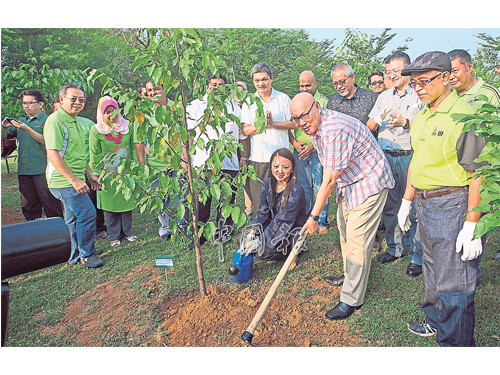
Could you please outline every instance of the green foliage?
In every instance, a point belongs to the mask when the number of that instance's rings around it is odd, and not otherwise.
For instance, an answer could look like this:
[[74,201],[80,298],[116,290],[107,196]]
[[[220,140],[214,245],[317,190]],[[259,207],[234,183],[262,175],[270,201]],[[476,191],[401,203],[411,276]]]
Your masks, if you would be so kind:
[[26,54],[28,62],[20,64],[17,68],[13,66],[4,66],[2,69],[2,111],[9,116],[18,118],[24,116],[25,114],[21,104],[21,95],[24,90],[37,90],[41,92],[47,102],[45,105],[50,107],[50,102],[52,98],[57,97],[60,87],[66,83],[71,82],[81,84],[84,88],[86,92],[93,92],[93,86],[88,84],[86,78],[86,73],[78,69],[68,69],[50,68],[48,64],[39,65],[37,58],[33,56],[33,51],[29,50]]
[[[476,113],[471,115],[459,114],[452,115],[454,120],[464,123],[463,132],[473,130],[478,136],[486,138],[486,143],[480,155],[476,160],[478,162],[486,162],[486,165],[477,169],[475,176],[480,176],[483,181],[480,188],[481,203],[472,210],[478,212],[483,212],[484,214],[478,222],[475,231],[475,238],[478,238],[492,229],[500,225],[500,120],[500,107],[496,107],[485,102]],[[483,95],[477,95],[476,100],[487,102],[488,98]]]
[[500,60],[500,37],[492,37],[481,32],[477,37],[485,43],[479,43],[480,47],[473,58],[474,64],[474,74],[479,77],[480,77],[487,83],[495,87],[500,87],[500,77],[498,77],[496,67]]

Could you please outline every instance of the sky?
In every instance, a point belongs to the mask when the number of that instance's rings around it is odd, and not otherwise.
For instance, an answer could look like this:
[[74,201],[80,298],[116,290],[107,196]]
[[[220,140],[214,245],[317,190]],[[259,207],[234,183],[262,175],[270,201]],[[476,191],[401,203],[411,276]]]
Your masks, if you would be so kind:
[[[482,32],[493,37],[500,37],[500,20],[497,28],[464,28],[460,29],[456,28],[394,28],[389,32],[398,34],[388,44],[382,53],[380,57],[384,57],[390,54],[394,50],[401,46],[408,45],[409,49],[406,51],[412,60],[426,52],[433,51],[437,51],[448,52],[454,49],[466,49],[472,56],[479,46],[478,42],[483,42],[475,36]],[[335,38],[335,45],[340,46],[345,36],[345,28],[305,28],[309,34],[311,39],[322,40]],[[359,31],[369,35],[380,36],[385,28],[358,28]],[[405,42],[409,38],[413,40]]]

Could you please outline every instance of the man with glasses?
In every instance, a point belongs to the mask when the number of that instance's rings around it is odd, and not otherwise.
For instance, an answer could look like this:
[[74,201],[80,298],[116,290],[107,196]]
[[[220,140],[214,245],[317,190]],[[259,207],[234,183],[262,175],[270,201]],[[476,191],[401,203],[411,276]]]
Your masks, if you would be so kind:
[[[480,238],[473,240],[473,234],[481,213],[472,211],[480,202],[479,188],[482,182],[480,177],[474,178],[474,171],[483,164],[475,162],[485,144],[485,139],[477,136],[471,131],[463,132],[463,124],[453,119],[453,114],[472,114],[476,110],[460,99],[450,85],[451,61],[446,53],[434,51],[423,54],[402,71],[403,76],[411,76],[411,84],[426,107],[415,116],[410,132],[413,156],[408,173],[410,183],[406,187],[404,198],[416,207],[423,252],[424,282],[425,290],[422,308],[426,316],[424,320],[411,322],[407,326],[412,333],[422,336],[436,336],[439,346],[475,346],[474,337],[475,314],[474,309],[474,296],[477,282],[478,256],[482,253],[483,245]],[[402,207],[399,214],[399,225],[406,230],[410,224],[407,219],[408,210]]]
[[[369,114],[373,107],[377,99],[377,94],[372,91],[358,87],[355,83],[355,77],[354,72],[351,66],[345,63],[341,63],[334,66],[331,73],[333,84],[338,94],[331,98],[327,105],[327,108],[342,113],[349,115],[357,119],[366,125],[369,118]],[[376,130],[371,132],[376,139],[377,135]]]
[[385,90],[384,77],[383,72],[377,71],[371,73],[368,79],[368,81],[370,89],[378,95],[384,91]]
[[[406,186],[408,167],[411,159],[410,126],[413,119],[423,106],[415,91],[409,85],[409,78],[401,75],[402,70],[410,64],[410,58],[406,53],[398,51],[390,55],[384,60],[385,70],[384,75],[391,80],[393,87],[381,93],[369,115],[368,126],[372,131],[378,130],[378,140],[390,165],[395,181],[395,186],[390,190],[383,212],[383,220],[386,230],[387,252],[381,255],[378,259],[380,263],[390,263],[404,256],[406,251],[404,241],[405,233],[398,227],[397,214],[402,204],[407,205],[408,203],[402,200]],[[410,263],[407,268],[406,274],[415,278],[422,274],[422,251],[417,228],[415,208],[409,216],[413,224],[409,234],[410,247],[409,252]]]
[[[96,256],[95,242],[96,230],[96,210],[88,194],[91,188],[97,190],[101,188],[98,178],[92,173],[87,163],[84,132],[77,115],[84,107],[86,99],[83,87],[69,82],[60,88],[59,95],[61,107],[47,118],[44,134],[48,163],[46,174],[49,189],[54,196],[63,202],[65,210],[65,220],[69,230],[71,239],[71,253],[69,261],[69,265],[76,265],[79,261],[88,268],[96,268],[104,265],[103,261]],[[90,189],[85,181],[86,174],[91,185]]]
[[17,138],[18,162],[18,178],[22,212],[27,221],[42,219],[42,208],[47,217],[63,217],[63,213],[61,203],[53,197],[48,188],[45,173],[47,161],[43,131],[47,117],[43,110],[45,102],[42,94],[35,90],[24,90],[22,97],[22,105],[26,115],[18,120],[6,118],[2,122],[2,140],[9,138]]
[[350,116],[334,111],[322,108],[309,93],[300,93],[294,97],[290,105],[290,110],[293,122],[310,137],[324,167],[323,180],[308,220],[302,230],[306,230],[311,234],[317,231],[319,215],[336,185],[338,207],[337,218],[344,269],[345,280],[343,284],[339,303],[325,314],[327,319],[334,320],[346,319],[363,304],[369,275],[374,240],[388,191],[394,184],[390,168],[378,143],[364,124]]
[[[294,155],[297,161],[298,173],[298,181],[304,189],[306,200],[306,212],[309,213],[314,202],[314,198],[317,194],[323,178],[323,168],[309,136],[298,127],[289,131],[289,136],[290,142],[294,147]],[[326,108],[328,101],[327,97],[321,94],[317,89],[317,83],[314,75],[312,71],[303,71],[299,76],[299,86],[301,92],[307,92],[314,96],[315,101],[319,102],[322,108]],[[328,201],[321,213],[319,220],[319,234],[327,233],[330,226],[327,215],[328,215]]]

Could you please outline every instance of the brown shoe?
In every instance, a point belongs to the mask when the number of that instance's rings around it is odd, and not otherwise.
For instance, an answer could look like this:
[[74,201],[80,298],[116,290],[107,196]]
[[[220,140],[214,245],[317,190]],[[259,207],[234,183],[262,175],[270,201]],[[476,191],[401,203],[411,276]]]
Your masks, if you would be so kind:
[[328,228],[324,227],[320,227],[319,230],[319,232],[317,233],[322,234],[327,234],[328,232]]

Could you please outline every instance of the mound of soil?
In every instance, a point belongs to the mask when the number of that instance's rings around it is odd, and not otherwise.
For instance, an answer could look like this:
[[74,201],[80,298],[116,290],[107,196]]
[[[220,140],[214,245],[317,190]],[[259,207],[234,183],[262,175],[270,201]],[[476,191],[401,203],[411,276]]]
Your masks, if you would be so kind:
[[[272,283],[255,291],[247,287],[228,285],[207,285],[207,295],[204,299],[198,291],[185,291],[173,293],[166,297],[159,297],[158,289],[163,287],[163,280],[152,266],[141,265],[124,278],[117,276],[72,301],[65,311],[63,321],[55,326],[45,327],[41,334],[54,335],[71,335],[78,345],[89,346],[109,346],[116,335],[124,335],[131,346],[210,347],[234,347],[247,346],[240,337],[252,320]],[[307,285],[331,290],[331,298],[313,294],[306,302],[295,294],[305,286],[306,281],[297,282],[290,287],[290,280],[285,279],[286,292],[281,285],[255,330],[253,343],[263,347],[360,346],[368,344],[350,334],[345,321],[331,322],[324,318],[325,311],[337,301],[340,289],[328,286],[319,279],[307,280]],[[141,273],[148,275],[145,285],[150,303],[140,302],[139,291],[128,287],[130,280]],[[162,324],[154,333],[145,326],[137,326],[146,319],[133,319],[139,309],[141,317],[154,311],[162,317]]]

